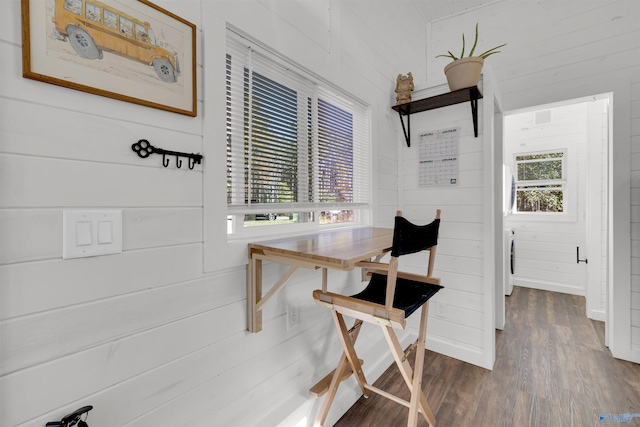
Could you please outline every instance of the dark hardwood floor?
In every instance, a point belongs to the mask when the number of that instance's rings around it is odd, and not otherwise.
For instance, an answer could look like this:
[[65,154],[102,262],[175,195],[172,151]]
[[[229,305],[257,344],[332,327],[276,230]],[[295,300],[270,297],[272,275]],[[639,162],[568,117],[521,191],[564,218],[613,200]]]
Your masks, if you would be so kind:
[[[507,297],[505,330],[497,332],[496,363],[491,371],[435,353],[426,351],[423,389],[436,418],[437,427],[554,426],[585,426],[620,425],[640,426],[640,365],[615,359],[604,344],[604,323],[588,319],[585,315],[585,302],[584,297],[516,287],[511,296]],[[355,427],[372,426],[389,427],[406,425],[408,409],[373,393],[368,399],[361,398],[334,426],[339,427]],[[394,363],[374,385],[409,399],[409,393]],[[639,414],[628,423],[623,419],[614,419],[621,414]],[[611,418],[599,421],[602,413],[612,414]],[[428,426],[427,422],[421,417],[418,426]]]

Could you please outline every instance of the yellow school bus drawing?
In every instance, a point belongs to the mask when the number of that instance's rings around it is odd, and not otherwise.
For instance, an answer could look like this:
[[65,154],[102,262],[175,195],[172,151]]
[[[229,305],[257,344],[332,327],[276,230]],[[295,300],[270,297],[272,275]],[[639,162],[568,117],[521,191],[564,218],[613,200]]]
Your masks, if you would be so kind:
[[113,7],[94,0],[55,0],[55,7],[53,20],[57,37],[62,40],[68,41],[79,56],[88,59],[102,59],[104,50],[153,66],[156,73],[160,80],[169,83],[175,83],[180,73],[180,69],[177,54],[157,45],[155,33],[148,22],[144,22]]

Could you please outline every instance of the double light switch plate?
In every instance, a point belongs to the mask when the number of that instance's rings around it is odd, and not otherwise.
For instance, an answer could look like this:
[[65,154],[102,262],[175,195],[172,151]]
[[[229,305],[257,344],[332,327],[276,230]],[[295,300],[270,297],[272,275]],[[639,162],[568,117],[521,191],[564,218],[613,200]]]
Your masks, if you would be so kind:
[[121,253],[122,249],[122,210],[64,210],[63,215],[63,259],[67,259]]

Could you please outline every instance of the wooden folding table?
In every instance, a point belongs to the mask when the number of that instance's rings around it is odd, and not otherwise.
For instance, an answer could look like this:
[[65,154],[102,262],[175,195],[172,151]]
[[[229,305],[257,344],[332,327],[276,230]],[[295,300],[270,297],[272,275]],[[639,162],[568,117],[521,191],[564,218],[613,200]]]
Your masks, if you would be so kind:
[[[248,256],[247,301],[248,331],[256,333],[262,330],[262,310],[265,304],[285,286],[299,268],[323,269],[322,280],[322,289],[326,291],[327,285],[327,268],[344,271],[352,270],[357,262],[369,260],[391,250],[393,235],[393,229],[365,227],[338,230],[252,243],[248,244]],[[262,263],[265,261],[289,265],[289,269],[263,297],[262,293]]]

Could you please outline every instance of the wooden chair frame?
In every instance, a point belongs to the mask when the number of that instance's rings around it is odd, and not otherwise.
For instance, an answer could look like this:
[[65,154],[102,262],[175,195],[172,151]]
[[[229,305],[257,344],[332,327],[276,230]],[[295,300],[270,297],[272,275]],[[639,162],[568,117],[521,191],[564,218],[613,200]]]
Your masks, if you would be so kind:
[[[343,353],[335,370],[312,388],[310,393],[319,397],[327,393],[316,418],[315,427],[323,426],[340,383],[353,373],[364,396],[368,397],[371,391],[409,408],[407,427],[416,427],[420,413],[432,427],[437,423],[421,387],[424,362],[425,346],[428,312],[428,300],[422,305],[418,336],[414,344],[403,350],[393,328],[404,329],[406,325],[405,311],[393,307],[393,299],[398,277],[440,286],[440,279],[432,276],[435,259],[436,245],[428,248],[429,256],[426,275],[398,272],[398,257],[392,256],[389,263],[373,262],[360,262],[355,265],[367,269],[367,274],[378,272],[387,276],[385,305],[377,304],[359,299],[321,290],[314,290],[313,295],[316,302],[331,309],[343,348]],[[411,394],[410,402],[399,398],[368,383],[362,370],[362,360],[358,358],[354,346],[363,321],[380,325],[395,361]],[[343,315],[356,318],[354,326],[348,331]],[[413,370],[408,360],[408,354],[415,349],[415,361]],[[440,219],[440,210],[437,210],[436,219]],[[397,216],[403,216],[399,210]]]

